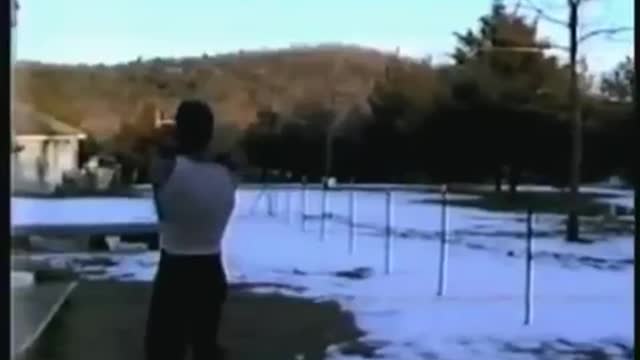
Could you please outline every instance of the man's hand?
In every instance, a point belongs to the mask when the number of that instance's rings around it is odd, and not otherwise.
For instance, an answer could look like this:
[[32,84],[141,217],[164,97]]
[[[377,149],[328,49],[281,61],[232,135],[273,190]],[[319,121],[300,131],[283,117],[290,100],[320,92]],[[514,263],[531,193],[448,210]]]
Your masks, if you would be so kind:
[[215,162],[227,168],[235,186],[237,188],[241,180],[239,174],[237,173],[238,165],[236,161],[235,161],[230,153],[222,153],[215,156]]
[[175,130],[173,126],[165,125],[155,130],[156,131],[153,138],[153,145],[159,155],[163,157],[174,157],[176,153],[176,148],[174,132]]

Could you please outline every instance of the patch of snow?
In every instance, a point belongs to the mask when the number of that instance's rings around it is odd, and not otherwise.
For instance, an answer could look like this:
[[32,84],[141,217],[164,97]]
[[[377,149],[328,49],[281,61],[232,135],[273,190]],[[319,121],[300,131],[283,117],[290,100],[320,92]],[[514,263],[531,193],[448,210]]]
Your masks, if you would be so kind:
[[[535,350],[552,343],[551,358],[572,357],[571,352],[579,351],[577,344],[590,344],[615,356],[617,349],[606,342],[609,338],[628,347],[634,347],[633,246],[631,238],[621,237],[588,245],[567,244],[556,231],[561,218],[543,215],[536,220],[532,326],[523,326],[525,292],[524,215],[492,213],[478,209],[451,206],[448,210],[448,233],[450,241],[446,295],[436,296],[440,244],[441,208],[439,204],[419,201],[438,195],[400,191],[394,194],[393,270],[390,275],[384,275],[385,243],[385,205],[383,193],[361,191],[357,195],[357,235],[354,254],[349,254],[349,192],[329,192],[327,209],[332,215],[326,224],[327,237],[320,237],[321,190],[308,191],[307,232],[302,231],[302,198],[300,190],[278,190],[277,217],[267,216],[265,196],[259,204],[254,203],[260,190],[239,190],[237,206],[223,244],[224,262],[230,281],[287,285],[283,288],[264,287],[255,291],[275,291],[317,299],[333,299],[354,313],[357,323],[367,334],[362,341],[380,347],[378,352],[384,359],[530,359]],[[144,217],[152,222],[154,211],[149,199],[128,199],[121,202],[101,199],[97,202],[53,204],[17,203],[17,221],[52,221],[43,210],[29,211],[41,206],[56,213],[54,221],[116,221]],[[118,264],[105,268],[106,274],[90,276],[119,278],[125,281],[148,281],[153,278],[158,260],[157,251],[127,255],[109,254]],[[330,359],[355,359],[354,355],[344,355],[337,344],[326,351]],[[599,268],[593,264],[631,260],[627,265],[612,269]],[[91,258],[91,254],[59,254],[42,258]],[[354,278],[336,275],[356,270],[368,275]],[[94,215],[85,214],[89,204]]]
[[33,272],[21,271],[17,271],[11,270],[11,289],[18,288],[22,288],[26,287],[33,286],[35,280]]
[[81,198],[47,199],[11,197],[11,222],[13,226],[38,224],[39,225],[55,225],[66,224],[73,225],[98,224],[155,223],[157,219],[154,206],[150,199],[144,198]]

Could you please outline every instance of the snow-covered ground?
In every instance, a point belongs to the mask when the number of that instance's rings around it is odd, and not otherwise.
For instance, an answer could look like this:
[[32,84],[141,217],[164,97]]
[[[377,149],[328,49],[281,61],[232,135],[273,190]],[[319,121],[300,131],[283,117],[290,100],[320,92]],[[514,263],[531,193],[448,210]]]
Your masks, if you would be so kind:
[[[328,195],[327,208],[332,217],[325,222],[326,236],[320,234],[321,191],[310,191],[307,202],[307,229],[303,232],[300,190],[279,191],[277,218],[267,216],[266,197],[254,207],[259,190],[240,190],[237,207],[224,242],[225,263],[230,280],[284,284],[291,290],[266,288],[262,290],[289,292],[299,296],[335,300],[354,313],[359,327],[368,333],[366,341],[379,347],[381,356],[390,359],[529,359],[534,358],[571,359],[605,352],[612,358],[628,358],[629,348],[634,348],[633,245],[631,236],[602,239],[591,245],[569,245],[562,241],[560,216],[540,215],[535,220],[533,323],[524,327],[525,263],[524,214],[488,212],[480,209],[453,207],[448,208],[448,236],[450,240],[446,295],[436,297],[438,272],[441,207],[424,199],[437,199],[437,194],[394,191],[393,221],[392,274],[384,275],[385,243],[385,197],[383,192],[358,192],[356,200],[357,237],[353,253],[349,254],[349,191],[335,192]],[[51,200],[13,199],[13,224],[48,222],[118,222],[155,220],[149,199]],[[131,280],[150,280],[155,272],[157,252],[133,255],[111,255],[117,263],[100,276],[113,276]],[[348,359],[337,344],[327,351],[331,359]],[[90,255],[72,255],[78,258]]]
[[15,226],[34,225],[54,225],[67,224],[74,225],[97,224],[118,224],[156,222],[155,208],[149,198],[68,198],[56,199],[11,197],[11,224]]

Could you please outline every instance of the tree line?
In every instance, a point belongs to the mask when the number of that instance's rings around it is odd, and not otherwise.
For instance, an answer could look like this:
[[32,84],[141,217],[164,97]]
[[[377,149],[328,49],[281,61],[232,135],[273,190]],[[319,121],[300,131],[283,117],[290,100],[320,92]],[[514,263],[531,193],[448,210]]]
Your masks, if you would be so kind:
[[[564,188],[569,181],[571,134],[570,107],[568,96],[569,68],[557,58],[540,50],[546,41],[538,37],[536,21],[507,11],[500,2],[496,2],[491,13],[481,18],[478,27],[456,35],[458,45],[453,52],[454,65],[434,66],[427,62],[409,63],[398,60],[388,62],[384,75],[376,81],[364,108],[350,107],[346,109],[321,103],[311,104],[288,113],[264,110],[246,131],[240,146],[250,164],[265,169],[282,169],[318,178],[328,174],[345,180],[355,178],[365,181],[429,181],[494,182],[498,190],[505,182],[513,192],[522,181],[550,184]],[[629,176],[633,165],[631,127],[634,114],[630,98],[635,80],[632,59],[627,58],[602,78],[599,88],[594,89],[594,82],[583,59],[579,75],[579,89],[582,95],[583,136],[584,140],[583,182],[599,181],[613,175]],[[516,49],[512,51],[489,51],[493,49]]]
[[[181,98],[200,97],[212,103],[218,119],[213,149],[251,177],[264,178],[271,169],[314,180],[329,174],[343,180],[372,181],[490,182],[508,185],[513,190],[524,181],[566,186],[569,174],[571,137],[570,104],[568,99],[570,70],[565,62],[543,50],[548,40],[539,37],[537,21],[509,10],[496,1],[490,13],[480,18],[477,27],[455,34],[457,45],[452,51],[453,64],[435,65],[428,59],[416,61],[351,47],[330,46],[282,51],[248,53],[194,58],[138,60],[113,66],[52,66],[44,64],[24,64],[17,69],[17,99],[79,127],[94,135],[87,152],[107,152],[115,154],[130,174],[137,171],[139,181],[144,181],[144,172],[156,138],[165,136],[152,128],[157,109],[170,113]],[[630,57],[602,77],[597,86],[584,60],[580,62],[579,81],[584,122],[583,182],[596,181],[615,174],[628,178],[632,167],[631,124],[634,115],[631,96],[636,77]]]

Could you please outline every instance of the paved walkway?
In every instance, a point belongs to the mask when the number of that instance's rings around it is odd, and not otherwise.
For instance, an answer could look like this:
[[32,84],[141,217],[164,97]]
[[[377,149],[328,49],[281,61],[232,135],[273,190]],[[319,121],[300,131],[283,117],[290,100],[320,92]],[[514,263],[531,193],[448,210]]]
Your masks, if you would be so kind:
[[29,286],[25,287],[15,288],[11,290],[12,302],[12,355],[15,356],[22,353],[35,342],[59,310],[62,305],[72,292],[77,284],[76,282],[63,281]]
[[[230,289],[230,294],[223,315],[221,343],[228,351],[228,359],[283,359],[323,359],[326,348],[331,344],[348,343],[355,349],[368,350],[356,340],[363,334],[355,327],[352,315],[343,311],[337,303],[329,301],[316,301],[276,294],[257,294],[247,291],[251,288],[269,284],[233,284]],[[138,360],[143,358],[143,338],[151,283],[145,282],[82,281],[70,297],[68,306],[62,308],[34,345],[21,360]]]

